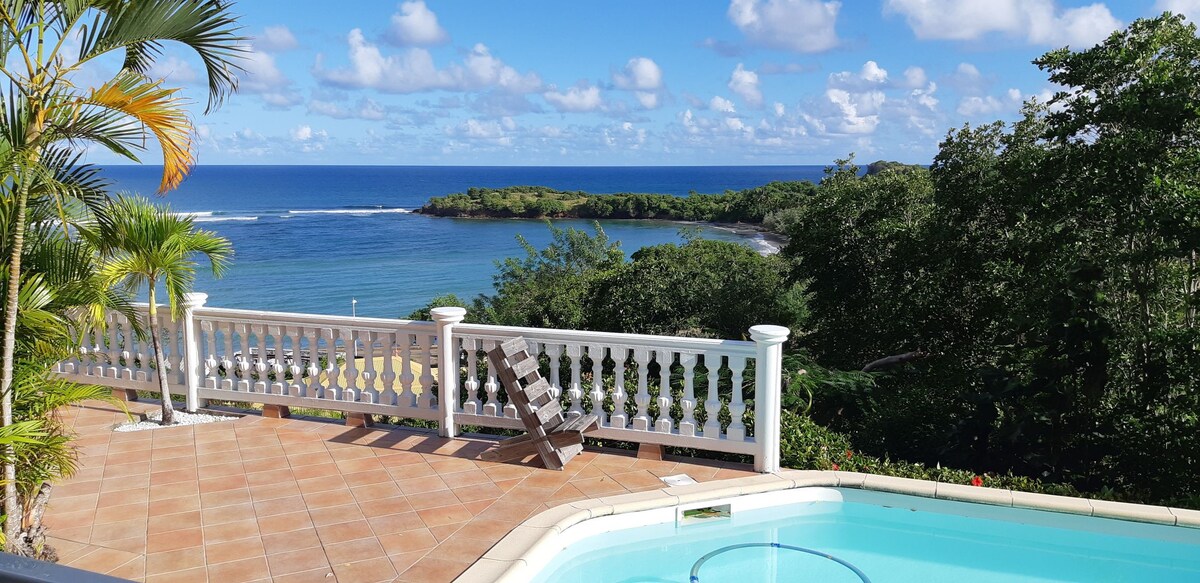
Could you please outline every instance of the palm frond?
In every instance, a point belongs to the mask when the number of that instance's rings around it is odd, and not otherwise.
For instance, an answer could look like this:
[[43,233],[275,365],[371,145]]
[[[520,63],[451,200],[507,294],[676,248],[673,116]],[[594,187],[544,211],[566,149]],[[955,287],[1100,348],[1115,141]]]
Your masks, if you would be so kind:
[[245,39],[237,34],[240,29],[228,8],[228,3],[217,0],[140,0],[136,2],[117,0],[104,0],[93,3],[100,10],[91,26],[83,28],[79,57],[82,62],[114,50],[125,50],[124,69],[141,74],[145,74],[161,51],[161,43],[168,41],[179,42],[194,50],[204,63],[208,81],[208,112],[218,106],[237,86],[238,60],[244,51],[241,44]]

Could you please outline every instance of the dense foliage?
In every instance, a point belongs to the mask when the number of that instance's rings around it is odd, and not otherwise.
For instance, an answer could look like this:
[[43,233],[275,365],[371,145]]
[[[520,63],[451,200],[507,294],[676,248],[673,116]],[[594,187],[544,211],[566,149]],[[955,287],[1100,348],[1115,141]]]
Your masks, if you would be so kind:
[[[987,485],[1190,506],[1200,506],[1200,333],[1196,317],[1200,294],[1200,45],[1195,26],[1166,15],[1136,22],[1092,49],[1051,51],[1036,62],[1062,90],[1048,103],[1028,102],[1019,121],[950,130],[931,168],[880,162],[864,175],[848,160],[835,164],[818,186],[784,183],[713,197],[693,195],[674,204],[711,218],[735,208],[790,237],[781,257],[762,257],[736,244],[699,241],[643,249],[625,261],[603,236],[558,233],[552,246],[504,264],[496,280],[496,296],[478,298],[469,316],[498,323],[741,338],[748,325],[776,322],[798,330],[784,360],[791,377],[785,392],[784,462],[794,467],[839,468],[967,483],[978,473]],[[606,208],[600,216],[676,216],[635,195],[596,197],[574,193],[578,208]]]
[[620,193],[616,194],[591,194],[579,191],[568,192],[537,186],[515,186],[498,189],[472,188],[465,193],[432,198],[418,212],[439,216],[521,218],[650,219],[695,221],[761,223],[770,213],[804,204],[817,188],[811,182],[773,182],[766,185],[740,191],[730,191],[720,194],[703,194],[693,193],[686,197],[663,194]]
[[874,453],[1068,482],[1090,492],[1109,486],[1148,500],[1195,501],[1200,462],[1200,359],[1195,313],[1200,285],[1196,254],[1200,243],[1200,176],[1200,43],[1194,26],[1170,16],[1137,22],[1091,50],[1050,52],[1036,62],[1062,90],[1050,104],[1029,103],[1020,122],[960,128],[949,133],[931,169],[891,171],[860,179],[848,164],[833,169],[811,204],[795,211],[786,252],[811,293],[810,346],[821,363],[855,369],[883,355],[910,354],[909,364],[881,376],[870,394],[845,393],[815,400],[815,419],[849,432]]

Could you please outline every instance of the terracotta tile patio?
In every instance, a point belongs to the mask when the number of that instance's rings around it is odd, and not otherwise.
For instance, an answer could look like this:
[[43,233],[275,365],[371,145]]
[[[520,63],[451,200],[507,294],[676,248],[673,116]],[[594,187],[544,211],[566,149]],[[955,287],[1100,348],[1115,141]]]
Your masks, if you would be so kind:
[[[492,442],[480,439],[444,439],[430,432],[384,428],[363,429],[310,419],[273,419],[252,415],[230,422],[122,434],[110,430],[125,417],[114,406],[98,404],[70,409],[66,414],[80,436],[80,470],[74,478],[56,488],[45,520],[62,564],[139,581],[214,581],[232,583],[255,581],[368,583],[379,581],[434,583],[451,581],[520,521],[550,507],[570,501],[661,488],[660,477],[684,472],[700,482],[753,475],[746,466],[689,460],[683,462],[644,460],[617,452],[584,451],[562,472],[545,470],[529,464],[496,464],[476,459]],[[135,412],[155,409],[151,403],[130,403]]]

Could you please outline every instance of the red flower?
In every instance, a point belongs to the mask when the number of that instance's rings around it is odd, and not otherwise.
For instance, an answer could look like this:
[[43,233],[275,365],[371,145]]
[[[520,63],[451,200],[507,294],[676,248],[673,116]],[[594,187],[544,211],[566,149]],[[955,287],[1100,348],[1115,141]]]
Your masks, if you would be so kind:
[[853,458],[853,453],[851,450],[847,450],[846,453],[846,457],[848,460]]
[[983,485],[983,478],[977,475],[972,478],[971,483],[974,487],[975,486],[979,487]]
[[832,466],[832,470],[835,471],[841,470],[839,464],[835,463],[833,463]]

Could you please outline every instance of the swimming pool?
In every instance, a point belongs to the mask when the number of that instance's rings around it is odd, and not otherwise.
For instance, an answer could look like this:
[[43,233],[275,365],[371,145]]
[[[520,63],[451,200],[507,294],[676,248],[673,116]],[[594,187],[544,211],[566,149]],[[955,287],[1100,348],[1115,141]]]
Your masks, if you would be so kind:
[[1018,581],[1200,581],[1200,529],[1160,525],[1017,508],[993,506],[855,489],[817,487],[788,490],[707,502],[698,511],[695,504],[590,519],[565,530],[561,537],[562,548],[533,578],[534,583],[685,583],[782,581],[863,582],[961,582],[984,583]]

